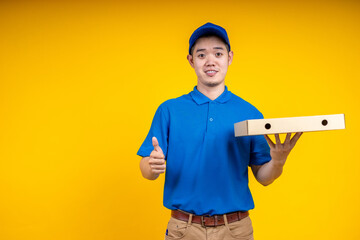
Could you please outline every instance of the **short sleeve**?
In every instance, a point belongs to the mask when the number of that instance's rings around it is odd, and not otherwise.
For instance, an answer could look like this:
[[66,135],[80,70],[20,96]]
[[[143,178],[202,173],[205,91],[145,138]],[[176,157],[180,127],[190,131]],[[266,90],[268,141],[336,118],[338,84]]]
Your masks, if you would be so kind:
[[165,156],[165,159],[167,159],[168,136],[169,122],[169,117],[167,108],[163,104],[158,107],[158,108],[153,119],[151,126],[146,138],[145,139],[137,153],[137,155],[144,157],[150,156],[151,152],[155,149],[154,148],[152,144],[152,138],[155,136],[157,139],[161,148],[162,149]]
[[[271,159],[270,152],[270,148],[264,136],[262,135],[257,135],[255,136],[251,136],[251,149],[249,165],[262,165],[270,161]],[[260,119],[263,119],[263,115],[259,112],[259,116],[256,118]]]

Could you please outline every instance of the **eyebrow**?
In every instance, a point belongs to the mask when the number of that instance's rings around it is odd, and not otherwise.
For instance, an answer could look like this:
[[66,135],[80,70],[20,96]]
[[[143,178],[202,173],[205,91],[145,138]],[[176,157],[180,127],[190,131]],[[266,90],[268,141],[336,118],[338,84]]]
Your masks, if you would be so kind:
[[[222,47],[215,47],[212,49],[217,49],[224,50],[224,48]],[[196,52],[204,51],[207,49],[197,49]]]

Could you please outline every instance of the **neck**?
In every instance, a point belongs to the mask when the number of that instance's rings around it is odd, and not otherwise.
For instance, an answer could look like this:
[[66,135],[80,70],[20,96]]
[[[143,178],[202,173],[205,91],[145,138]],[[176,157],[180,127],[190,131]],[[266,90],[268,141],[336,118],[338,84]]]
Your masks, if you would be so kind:
[[217,98],[224,92],[225,88],[225,84],[223,83],[220,84],[216,86],[210,87],[199,84],[197,86],[197,90],[209,98],[209,99],[214,100]]

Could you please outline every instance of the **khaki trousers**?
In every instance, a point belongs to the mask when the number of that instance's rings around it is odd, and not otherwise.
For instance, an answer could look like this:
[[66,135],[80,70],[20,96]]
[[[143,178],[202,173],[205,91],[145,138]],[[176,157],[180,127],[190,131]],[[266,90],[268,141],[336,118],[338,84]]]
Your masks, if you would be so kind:
[[253,235],[253,229],[251,220],[249,216],[239,221],[234,222],[229,224],[225,216],[225,225],[214,227],[203,227],[199,224],[191,223],[192,219],[192,215],[190,215],[188,222],[182,221],[171,217],[168,223],[165,238],[165,240],[172,240],[176,239],[187,240],[233,240],[237,239],[246,240],[254,240]]

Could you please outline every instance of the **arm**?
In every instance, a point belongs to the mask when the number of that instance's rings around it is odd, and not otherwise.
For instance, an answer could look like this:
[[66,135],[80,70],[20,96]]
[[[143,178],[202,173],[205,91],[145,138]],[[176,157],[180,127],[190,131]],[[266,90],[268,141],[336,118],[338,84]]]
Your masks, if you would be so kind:
[[295,134],[291,140],[290,138],[292,133],[288,133],[285,140],[283,144],[281,144],[279,134],[275,134],[276,144],[273,143],[269,137],[265,134],[265,138],[270,146],[270,150],[271,160],[263,165],[251,165],[251,168],[254,175],[258,182],[265,186],[270,184],[282,174],[284,164],[285,164],[287,157],[291,151],[302,134],[302,132]]
[[165,157],[162,150],[159,145],[157,140],[156,137],[153,137],[152,141],[154,148],[154,149],[148,157],[143,157],[140,162],[140,169],[142,174],[144,178],[151,180],[154,180],[158,178],[160,174],[164,173],[166,168],[165,161]]

